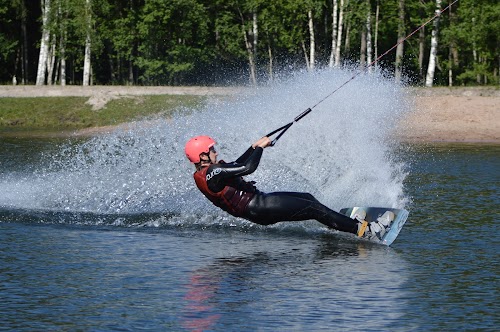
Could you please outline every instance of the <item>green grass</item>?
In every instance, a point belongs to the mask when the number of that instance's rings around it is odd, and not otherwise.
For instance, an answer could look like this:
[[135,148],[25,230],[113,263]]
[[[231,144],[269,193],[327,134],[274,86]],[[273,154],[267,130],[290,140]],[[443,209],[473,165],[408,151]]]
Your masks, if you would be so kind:
[[205,103],[206,97],[187,95],[148,95],[146,96],[130,96],[108,101],[102,109],[92,111],[92,106],[85,103],[90,99],[86,97],[45,97],[23,98],[0,98],[0,132],[54,131],[67,130],[72,130],[118,124],[149,117],[153,115],[170,116],[174,111],[183,107],[196,108]]

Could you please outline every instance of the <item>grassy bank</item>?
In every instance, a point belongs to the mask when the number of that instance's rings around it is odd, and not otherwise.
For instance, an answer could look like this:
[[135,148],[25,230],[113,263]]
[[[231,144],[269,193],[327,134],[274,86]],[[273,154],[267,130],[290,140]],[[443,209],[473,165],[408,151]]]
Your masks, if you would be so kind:
[[[36,137],[55,136],[92,135],[108,130],[107,126],[112,126],[155,115],[167,117],[174,111],[183,107],[193,109],[207,102],[207,98],[230,99],[242,93],[246,94],[255,90],[243,87],[232,88],[216,87],[179,87],[91,86],[87,87],[71,86],[0,86],[0,137],[12,136],[16,137],[23,136]],[[404,140],[419,141],[495,142],[499,142],[498,132],[499,124],[498,108],[500,95],[500,87],[437,87],[435,88],[409,88],[410,95],[414,96],[415,108],[405,120],[405,127],[399,131]]]
[[147,117],[156,114],[168,116],[174,111],[184,106],[191,108],[202,105],[207,98],[203,96],[183,95],[147,95],[143,96],[126,96],[110,100],[94,100],[91,105],[89,97],[41,97],[31,98],[21,97],[14,98],[6,97],[0,99],[0,133],[24,133],[46,131],[65,131],[104,126],[115,125]]

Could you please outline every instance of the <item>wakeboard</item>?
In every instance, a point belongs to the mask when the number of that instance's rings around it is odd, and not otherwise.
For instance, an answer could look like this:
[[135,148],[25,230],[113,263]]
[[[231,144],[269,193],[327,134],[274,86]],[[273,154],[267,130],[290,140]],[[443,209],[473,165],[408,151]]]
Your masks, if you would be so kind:
[[371,241],[386,245],[388,246],[392,244],[397,237],[405,223],[408,217],[409,213],[406,209],[399,209],[375,207],[353,207],[349,208],[344,208],[340,210],[340,213],[354,219],[356,215],[363,215],[363,210],[366,214],[364,220],[369,224],[372,222],[376,222],[389,216],[393,219],[390,224],[389,228],[387,228],[385,234],[380,238],[372,238]]

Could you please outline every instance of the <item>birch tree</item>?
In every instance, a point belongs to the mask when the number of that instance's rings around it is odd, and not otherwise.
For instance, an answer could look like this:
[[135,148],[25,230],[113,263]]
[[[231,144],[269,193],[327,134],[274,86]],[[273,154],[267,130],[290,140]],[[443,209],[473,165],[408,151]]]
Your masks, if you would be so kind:
[[[475,31],[474,31],[473,35],[472,50],[474,62],[476,65],[477,68],[480,60],[478,54],[477,42],[475,36],[476,35]],[[477,25],[476,20],[476,16],[472,17],[472,24],[473,30],[477,29],[476,28]],[[478,70],[478,72],[476,74],[476,81],[477,83],[481,83],[481,75]]]
[[66,85],[66,49],[67,33],[66,24],[63,24],[61,33],[59,46],[60,48],[60,75],[59,73],[60,81],[59,79],[61,87]]
[[241,21],[241,27],[246,50],[248,59],[250,75],[250,83],[255,86],[257,83],[256,64],[255,55],[255,51],[257,47],[257,41],[253,39],[256,38],[256,34],[258,30],[257,23],[257,17],[255,11],[252,13],[252,17],[251,26],[247,28],[247,22],[245,12],[244,14],[239,6],[237,7]]
[[[356,54],[361,49],[364,63],[371,63],[371,48],[377,59],[380,47],[386,50],[400,39],[401,25],[413,30],[431,17],[437,0],[357,0],[298,0],[276,1],[254,0],[33,0],[0,0],[0,81],[26,83],[30,79],[38,85],[56,83],[65,84],[67,71],[68,84],[122,84],[127,82],[145,84],[215,84],[220,77],[226,80],[248,72],[251,81],[256,82],[266,60],[268,77],[272,80],[277,68],[295,69],[304,67],[304,57],[309,69],[316,67],[323,56],[329,67],[341,66],[343,59],[350,59],[349,48]],[[404,71],[420,76],[423,86],[428,78],[435,84],[457,85],[498,84],[500,75],[500,7],[497,0],[460,0],[448,15],[442,16],[438,26],[432,27],[432,23],[401,46],[396,59],[392,54],[395,78],[399,79]],[[378,64],[391,66],[391,54]],[[432,51],[428,67],[431,36],[433,32]],[[440,59],[444,69],[435,71],[439,64]],[[328,17],[321,12],[329,7]],[[375,38],[370,48],[370,35]],[[402,55],[415,54],[415,59]],[[400,9],[404,3],[404,19]],[[239,14],[238,7],[243,15],[243,23]],[[441,48],[437,48],[438,35]],[[102,57],[100,62],[90,61]]]
[[424,80],[424,65],[425,45],[425,27],[422,27],[419,32],[419,50],[418,61],[419,75],[421,82]]
[[[452,33],[449,38],[449,42],[448,65],[448,84],[450,87],[453,86],[454,81],[453,77],[454,77],[453,69],[458,66],[459,62],[458,56],[458,52],[455,39]],[[454,10],[454,8],[449,8],[449,18],[450,26],[453,30],[452,24],[453,26],[455,24],[456,16]]]
[[258,16],[257,11],[255,8],[253,11],[253,18],[252,22],[253,22],[252,28],[253,38],[253,51],[255,63],[257,63],[258,40],[259,31],[258,24]]
[[371,61],[371,5],[370,0],[366,0],[361,3],[357,10],[360,14],[358,19],[363,23],[361,29],[360,54],[360,66],[363,71]]
[[360,65],[361,69],[365,67],[366,65],[367,44],[367,35],[366,26],[362,28],[361,32],[360,51]]
[[342,39],[343,20],[344,8],[344,0],[340,0],[340,7],[338,25],[338,31],[336,44],[335,55],[335,60],[334,65],[335,67],[339,67],[340,63],[340,51]]
[[[351,25],[352,21],[349,16],[345,15],[347,12],[344,13],[345,36],[344,41],[343,56],[344,58],[348,58],[350,51],[350,45],[351,29]],[[346,7],[347,9],[347,4]]]
[[257,84],[255,59],[252,45],[251,41],[249,39],[249,35],[246,28],[244,20],[242,23],[242,31],[246,49],[247,53],[249,66],[250,74],[250,81],[252,85],[256,85]]
[[[372,62],[372,28],[371,30],[372,20],[371,5],[370,0],[367,0],[368,9],[367,13],[366,22],[366,28],[367,34],[366,32],[367,48],[367,63],[369,66]],[[374,69],[371,67],[368,68],[370,72]]]
[[398,36],[396,52],[395,71],[395,80],[398,84],[401,80],[402,72],[402,67],[404,51],[405,26],[405,4],[404,0],[399,0],[398,5]]
[[50,39],[50,46],[48,52],[46,69],[47,67],[47,85],[53,85],[53,79],[55,62],[56,54],[56,44],[54,36],[52,35]]
[[58,39],[58,68],[56,72],[57,77],[55,81],[59,81],[59,85],[66,86],[66,46],[68,35],[69,15],[69,11],[70,5],[67,0],[58,0],[57,3],[57,29],[56,27],[57,36],[54,36],[54,42]]
[[[378,37],[379,25],[379,21],[380,5],[378,0],[377,1],[376,5],[375,22],[375,29],[374,48],[374,58],[377,59],[378,59]],[[375,63],[375,70],[378,66],[378,63],[379,62]]]
[[433,25],[433,29],[431,37],[431,47],[428,66],[425,84],[426,87],[432,87],[433,83],[436,65],[437,58],[438,38],[439,23],[441,10],[441,0],[436,0],[436,5],[435,14],[438,16],[434,20]]
[[265,40],[267,51],[268,62],[267,67],[268,79],[273,82],[274,76],[274,49],[278,43],[281,27],[280,25],[281,21],[280,15],[285,11],[280,4],[264,2],[259,11],[261,24],[259,26],[259,37],[261,40]]
[[313,70],[315,69],[315,39],[314,26],[313,13],[311,9],[308,12],[308,23],[310,42],[310,57],[308,69],[312,71]]
[[338,25],[337,27],[338,15],[338,1],[336,0],[331,0],[333,1],[332,18],[332,28],[331,51],[329,61],[329,66],[331,69],[334,65],[335,55],[336,53],[337,39]]
[[49,49],[50,33],[50,27],[51,5],[51,0],[41,0],[42,16],[42,35],[40,43],[40,50],[39,54],[38,67],[36,79],[36,85],[39,86],[44,85],[45,83],[47,68],[47,62]]
[[86,24],[86,33],[85,46],[84,57],[83,80],[83,86],[87,86],[90,85],[91,67],[91,45],[92,47],[91,39],[92,17],[92,5],[91,0],[86,0],[86,8],[85,12]]

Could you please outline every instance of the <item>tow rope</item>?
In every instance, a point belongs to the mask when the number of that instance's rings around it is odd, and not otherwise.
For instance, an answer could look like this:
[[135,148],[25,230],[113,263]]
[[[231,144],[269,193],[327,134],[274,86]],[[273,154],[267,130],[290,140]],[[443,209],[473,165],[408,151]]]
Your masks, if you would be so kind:
[[459,0],[455,0],[442,10],[436,10],[434,16],[429,19],[424,23],[404,38],[398,42],[393,46],[361,70],[356,73],[349,79],[335,89],[329,94],[319,101],[314,105],[303,112],[294,118],[294,120],[283,126],[273,131],[265,136],[269,137],[279,132],[278,136],[272,140],[270,146],[274,146],[279,139],[292,125],[300,120],[308,114],[317,106],[323,102],[362,73],[375,64],[381,59],[393,50],[400,44],[408,39],[431,22],[436,18],[442,14],[440,13],[446,12],[451,6],[455,4]]

